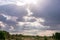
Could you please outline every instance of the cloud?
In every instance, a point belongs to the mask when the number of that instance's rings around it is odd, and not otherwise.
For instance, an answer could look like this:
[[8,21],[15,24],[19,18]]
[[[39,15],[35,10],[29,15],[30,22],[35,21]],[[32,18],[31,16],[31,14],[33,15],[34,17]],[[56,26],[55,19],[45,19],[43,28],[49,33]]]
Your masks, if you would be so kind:
[[4,21],[6,21],[6,17],[5,17],[2,15],[0,15],[0,21],[6,22]]
[[12,1],[6,0],[0,0],[0,5],[12,4],[14,4],[15,1],[10,0]]
[[[34,6],[36,5],[32,5],[28,8],[25,7],[27,6],[18,6],[14,4],[11,4],[7,5],[9,4],[5,5],[0,5],[0,15],[1,27],[2,25],[3,29],[7,31],[7,30],[12,33],[14,32],[15,33],[19,32],[20,33],[25,34],[23,33],[27,34],[31,34],[31,35],[35,34],[35,35],[39,33],[41,31],[43,31],[42,33],[45,33],[45,34],[48,32],[54,33],[50,31],[46,31],[46,33],[44,32],[46,30],[60,30],[60,4],[59,6],[60,2],[59,0],[47,0],[45,1],[44,1],[40,3],[40,2],[39,0],[38,5]],[[2,1],[6,2],[4,0]],[[15,0],[13,0],[13,1],[14,1]],[[4,26],[5,27],[3,27],[3,26]],[[39,30],[40,30],[40,31],[39,31]]]
[[24,15],[28,14],[27,13],[24,7],[19,7],[15,5],[10,5],[12,4],[8,5],[4,5],[0,6],[0,17],[1,15],[0,20],[1,21],[6,24],[7,24],[5,28],[3,29],[7,31],[8,29],[9,32],[12,31],[12,27],[10,26],[13,26],[15,31],[17,32],[18,30],[19,32],[18,28],[20,28],[16,26],[17,22],[24,20],[22,19]]
[[[25,8],[26,7],[20,7],[16,5],[10,4],[11,5],[6,5],[0,6],[0,14],[4,14],[9,16],[9,18],[11,18],[10,15],[11,16],[16,19],[17,17],[20,18],[16,20],[18,21],[22,21],[23,20],[22,17],[27,14],[27,12]],[[16,17],[13,17],[14,16]]]
[[14,32],[16,33],[12,32],[10,33],[12,34],[16,34],[14,33],[19,34],[30,35],[32,35],[37,36],[35,35],[44,36],[51,36],[56,32],[58,31],[54,30],[47,30],[43,31],[39,30],[25,30],[21,32]]
[[[24,15],[26,15],[27,11],[26,13],[25,7],[20,7],[16,5],[12,4],[8,5],[6,5],[0,6],[0,12],[4,13],[8,15],[15,16],[20,16],[20,17]],[[22,15],[22,13],[23,13],[23,14]]]
[[0,30],[4,30],[8,31],[13,30],[13,27],[10,26],[15,26],[17,24],[16,21],[13,21],[12,18],[9,20],[7,20],[7,16],[5,14],[5,16],[1,14],[0,15]]
[[5,25],[4,23],[0,21],[0,29],[5,27],[6,23]]
[[[40,17],[46,20],[45,21],[43,24],[51,27],[50,28],[49,31],[50,29],[54,30],[58,30],[59,28],[58,24],[59,26],[60,24],[60,20],[59,22],[60,18],[59,19],[60,15],[60,10],[59,12],[60,8],[60,7],[59,3],[60,4],[59,0],[54,0],[56,1],[52,0],[54,1],[50,0],[49,0],[45,2],[39,5],[39,6],[35,8],[33,7],[35,6],[31,7],[32,12],[34,13],[33,16],[37,17],[41,18]],[[41,9],[41,7],[42,7],[42,8]]]
[[38,22],[19,22],[18,25],[24,29],[22,30],[33,30],[31,29],[40,30],[47,30],[45,29],[49,28],[49,26],[45,26],[41,24]]
[[14,31],[14,27],[12,26],[11,25],[9,30],[11,31]]
[[19,18],[18,17],[6,15],[2,13],[1,15],[2,15],[7,19],[5,20],[10,20],[15,21]]

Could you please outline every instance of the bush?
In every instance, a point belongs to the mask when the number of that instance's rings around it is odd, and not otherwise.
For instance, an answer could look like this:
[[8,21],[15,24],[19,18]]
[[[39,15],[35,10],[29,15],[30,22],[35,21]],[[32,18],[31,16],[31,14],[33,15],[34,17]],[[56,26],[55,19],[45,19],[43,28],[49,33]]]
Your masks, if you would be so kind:
[[47,40],[47,38],[48,37],[44,36],[44,40]]
[[7,39],[9,37],[9,33],[5,31],[0,31],[0,39],[3,40]]
[[60,40],[60,33],[55,33],[53,36],[54,39],[56,40]]

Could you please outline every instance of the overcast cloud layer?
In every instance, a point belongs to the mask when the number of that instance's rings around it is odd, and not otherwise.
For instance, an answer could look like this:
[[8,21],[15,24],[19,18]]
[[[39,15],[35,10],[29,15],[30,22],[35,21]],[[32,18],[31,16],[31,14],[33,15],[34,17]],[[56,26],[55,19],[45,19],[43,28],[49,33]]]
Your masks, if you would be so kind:
[[[16,33],[16,32],[24,34],[24,33],[27,34],[34,35],[32,34],[37,35],[37,34],[40,35],[39,33],[43,31],[44,33],[44,31],[53,33],[54,31],[52,32],[50,31],[45,31],[48,30],[55,30],[55,31],[59,30],[60,30],[60,0],[46,0],[42,2],[43,3],[38,2],[38,5],[30,5],[30,9],[27,9],[26,6],[18,6],[15,4],[17,0],[0,0],[0,28],[1,30],[5,30],[11,33]],[[31,14],[28,13],[33,13]]]

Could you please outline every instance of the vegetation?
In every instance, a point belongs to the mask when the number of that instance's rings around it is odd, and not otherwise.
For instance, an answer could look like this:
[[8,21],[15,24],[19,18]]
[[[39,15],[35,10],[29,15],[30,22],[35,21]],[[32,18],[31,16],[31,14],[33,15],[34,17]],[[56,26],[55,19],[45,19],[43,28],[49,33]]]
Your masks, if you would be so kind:
[[44,40],[47,40],[47,38],[48,37],[44,36]]
[[0,39],[3,40],[4,40],[10,37],[10,34],[8,32],[4,31],[0,31]]
[[53,34],[53,38],[56,40],[60,40],[60,33],[56,32],[58,33]]
[[45,37],[40,36],[36,35],[38,36],[31,36],[19,34],[11,35],[7,32],[5,31],[0,31],[0,40],[60,40],[60,33],[56,33],[52,35],[54,36],[47,37],[49,36],[43,36]]

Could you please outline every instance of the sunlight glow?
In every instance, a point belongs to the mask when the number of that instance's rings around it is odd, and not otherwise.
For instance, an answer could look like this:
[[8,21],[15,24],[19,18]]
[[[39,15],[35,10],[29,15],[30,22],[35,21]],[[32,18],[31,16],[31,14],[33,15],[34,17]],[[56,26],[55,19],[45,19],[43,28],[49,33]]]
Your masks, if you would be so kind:
[[35,4],[33,5],[37,4],[37,0],[20,0],[16,2],[16,5],[21,6],[26,5]]
[[22,1],[28,4],[36,4],[37,2],[37,0],[24,0]]
[[18,1],[16,3],[17,6],[22,6],[26,4]]

